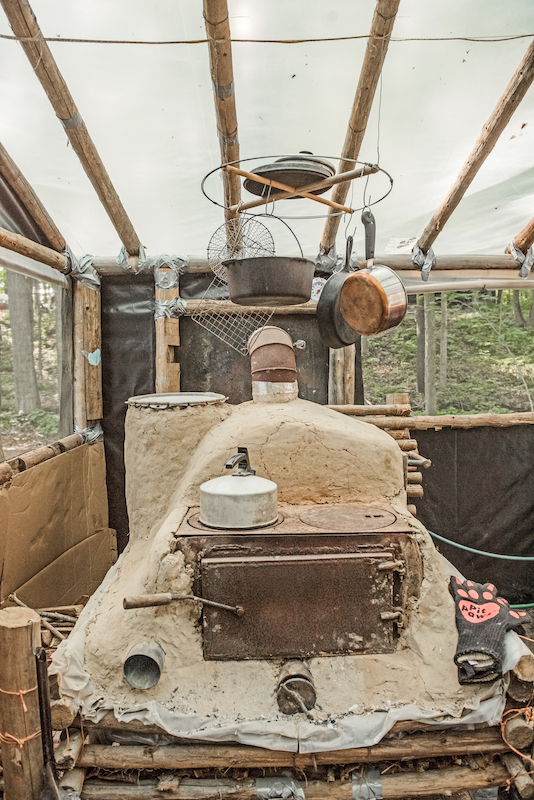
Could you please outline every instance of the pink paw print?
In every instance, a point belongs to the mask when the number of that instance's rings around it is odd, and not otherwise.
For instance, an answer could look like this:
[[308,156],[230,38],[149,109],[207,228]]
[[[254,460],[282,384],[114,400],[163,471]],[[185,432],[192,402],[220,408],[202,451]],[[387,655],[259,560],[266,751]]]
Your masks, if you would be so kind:
[[462,615],[467,622],[474,623],[484,622],[496,616],[503,610],[519,623],[527,614],[523,611],[516,611],[510,608],[507,600],[496,596],[496,587],[492,584],[475,584],[470,580],[463,582],[456,577],[456,594],[458,598],[458,607]]

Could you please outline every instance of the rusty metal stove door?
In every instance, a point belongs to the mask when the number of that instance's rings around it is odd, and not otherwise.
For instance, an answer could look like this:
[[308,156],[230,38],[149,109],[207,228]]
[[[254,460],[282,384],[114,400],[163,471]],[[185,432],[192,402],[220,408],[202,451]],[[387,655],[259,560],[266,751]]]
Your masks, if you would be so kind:
[[204,659],[209,660],[231,660],[321,656],[354,653],[386,653],[395,650],[396,634],[396,620],[401,614],[394,608],[393,552],[375,551],[328,554],[203,558],[201,562],[202,595],[210,600],[245,607],[241,617],[213,608],[203,607]]

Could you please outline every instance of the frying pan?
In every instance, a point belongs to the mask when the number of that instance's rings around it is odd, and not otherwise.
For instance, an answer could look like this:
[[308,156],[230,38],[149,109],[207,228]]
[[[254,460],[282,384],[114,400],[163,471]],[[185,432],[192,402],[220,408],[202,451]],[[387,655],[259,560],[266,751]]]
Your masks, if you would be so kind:
[[372,212],[367,208],[362,213],[362,222],[365,228],[365,240],[367,268],[348,276],[340,289],[339,306],[340,313],[347,324],[361,335],[372,336],[400,324],[406,314],[407,306],[407,297],[403,283],[394,271],[383,265],[373,265],[375,241],[375,221]]
[[318,303],[316,313],[320,335],[329,348],[338,349],[355,343],[359,339],[359,334],[346,320],[343,316],[340,309],[340,292],[345,282],[356,274],[351,272],[350,265],[350,257],[352,252],[353,238],[348,236],[347,242],[345,263],[343,269],[329,278],[324,285]]

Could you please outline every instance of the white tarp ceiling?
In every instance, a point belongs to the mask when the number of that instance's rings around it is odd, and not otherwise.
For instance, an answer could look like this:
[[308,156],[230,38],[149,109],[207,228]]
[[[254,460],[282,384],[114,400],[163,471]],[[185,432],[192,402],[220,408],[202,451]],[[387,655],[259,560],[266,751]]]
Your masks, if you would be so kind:
[[[377,252],[383,251],[391,239],[417,238],[455,179],[482,128],[531,42],[531,38],[484,42],[454,40],[449,37],[534,35],[534,3],[530,0],[447,0],[402,0],[360,156],[363,161],[379,162],[395,178],[393,193],[374,209],[378,231]],[[204,254],[212,232],[223,222],[223,212],[205,199],[200,190],[201,177],[220,163],[207,44],[109,44],[50,42],[51,50],[147,253]],[[232,44],[241,158],[309,150],[319,155],[335,156],[341,153],[367,39],[293,44],[238,42]],[[18,42],[0,39],[1,141],[29,181],[76,254],[114,255],[121,245]],[[532,87],[433,248],[438,253],[499,253],[534,214],[534,91]],[[32,0],[33,9],[45,37],[158,41],[206,38],[200,0],[158,0],[154,4],[137,0]],[[228,0],[233,38],[282,39],[356,36],[369,34],[375,0]],[[307,255],[316,255],[325,219],[289,220]],[[323,215],[325,207],[301,199],[276,205],[276,212],[289,215]],[[280,223],[269,223],[279,253],[295,253],[295,242]],[[341,222],[337,249],[342,251],[344,235],[356,226],[355,247],[362,254],[362,229],[358,214]],[[387,188],[383,178],[370,178],[367,191],[373,201]],[[355,181],[347,202],[361,207],[364,181]],[[0,34],[12,34],[5,16],[0,11]],[[209,184],[221,199],[220,179]],[[445,36],[446,41],[420,41]]]

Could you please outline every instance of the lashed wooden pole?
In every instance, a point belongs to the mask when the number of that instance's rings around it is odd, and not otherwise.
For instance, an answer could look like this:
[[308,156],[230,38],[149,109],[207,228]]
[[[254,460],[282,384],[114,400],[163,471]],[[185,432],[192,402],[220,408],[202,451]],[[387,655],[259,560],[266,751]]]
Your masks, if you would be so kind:
[[483,128],[481,133],[446,198],[435,212],[417,243],[420,248],[425,254],[433,243],[449,218],[458,205],[482,165],[490,153],[534,79],[534,41],[529,47],[516,71]]
[[[209,42],[209,57],[214,96],[217,127],[221,156],[221,164],[239,161],[239,148],[231,44],[228,6],[226,0],[204,0],[203,5],[206,31]],[[241,183],[238,175],[223,171],[225,218],[229,220],[237,216],[236,212],[229,210],[230,206],[239,205],[241,194]]]
[[[400,0],[378,0],[373,18],[369,37],[342,153],[342,159],[357,159],[361,148],[378,82],[387,51]],[[331,215],[337,212],[330,211],[325,224],[321,245],[323,252],[328,253],[334,244],[341,217]],[[344,205],[349,189],[350,183],[337,184],[332,194],[332,201]],[[338,172],[344,172],[353,168],[353,161],[341,160],[338,167]]]
[[14,192],[45,236],[52,248],[60,252],[65,250],[65,240],[35,192],[2,144],[0,144],[0,173]]
[[17,36],[58,117],[61,121],[69,140],[129,255],[138,256],[140,241],[103,164],[64,79],[55,61],[27,0],[0,0],[14,34]]
[[514,239],[515,246],[524,253],[534,244],[534,216]]

